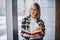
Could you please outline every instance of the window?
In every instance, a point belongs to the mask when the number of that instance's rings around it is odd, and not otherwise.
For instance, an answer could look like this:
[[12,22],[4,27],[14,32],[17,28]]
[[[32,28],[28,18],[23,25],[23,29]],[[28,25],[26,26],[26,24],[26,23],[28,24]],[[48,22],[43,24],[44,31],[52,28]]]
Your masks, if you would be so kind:
[[6,25],[6,9],[5,4],[5,0],[0,0],[0,40],[7,40],[7,36]]

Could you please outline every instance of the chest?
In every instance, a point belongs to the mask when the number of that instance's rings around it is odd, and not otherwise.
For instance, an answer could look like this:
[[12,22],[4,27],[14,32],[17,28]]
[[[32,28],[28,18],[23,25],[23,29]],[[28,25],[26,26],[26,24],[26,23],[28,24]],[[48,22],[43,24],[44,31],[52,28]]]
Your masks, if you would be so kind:
[[30,32],[38,31],[37,30],[37,29],[39,26],[37,22],[35,21],[37,20],[30,20],[29,28]]

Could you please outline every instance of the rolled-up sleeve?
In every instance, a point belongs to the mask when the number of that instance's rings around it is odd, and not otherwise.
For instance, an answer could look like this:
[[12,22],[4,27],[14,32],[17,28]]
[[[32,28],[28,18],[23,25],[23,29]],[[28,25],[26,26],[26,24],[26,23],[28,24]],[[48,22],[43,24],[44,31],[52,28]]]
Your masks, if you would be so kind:
[[21,33],[20,33],[23,38],[24,36],[23,37],[24,32],[22,32],[22,29],[25,29],[25,25],[26,23],[25,19],[26,18],[22,19],[21,26]]
[[44,34],[41,36],[44,37],[45,35],[45,25],[43,20],[40,20],[39,24],[40,24],[41,27],[42,25],[42,30]]

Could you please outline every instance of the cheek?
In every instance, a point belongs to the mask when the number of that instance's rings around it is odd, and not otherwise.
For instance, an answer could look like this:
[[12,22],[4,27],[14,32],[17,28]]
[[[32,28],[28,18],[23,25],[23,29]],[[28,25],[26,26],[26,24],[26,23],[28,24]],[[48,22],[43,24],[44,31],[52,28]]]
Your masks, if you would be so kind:
[[30,15],[36,15],[36,13],[38,12],[34,11],[29,12],[32,14]]
[[32,17],[33,15],[32,11],[31,13],[30,13]]

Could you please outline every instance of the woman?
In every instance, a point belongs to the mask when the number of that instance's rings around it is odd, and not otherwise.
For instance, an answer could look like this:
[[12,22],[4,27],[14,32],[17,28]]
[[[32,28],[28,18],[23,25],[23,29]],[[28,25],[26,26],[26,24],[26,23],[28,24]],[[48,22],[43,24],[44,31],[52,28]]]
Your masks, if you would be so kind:
[[[27,17],[23,19],[22,20],[22,24],[21,29],[22,27],[21,32],[21,36],[25,38],[22,40],[43,40],[43,38],[45,34],[45,27],[44,23],[40,18],[41,14],[40,9],[40,7],[38,3],[34,3],[31,7],[30,11],[30,15]],[[27,33],[26,34],[26,32],[27,32]],[[32,34],[29,34],[30,33]]]

